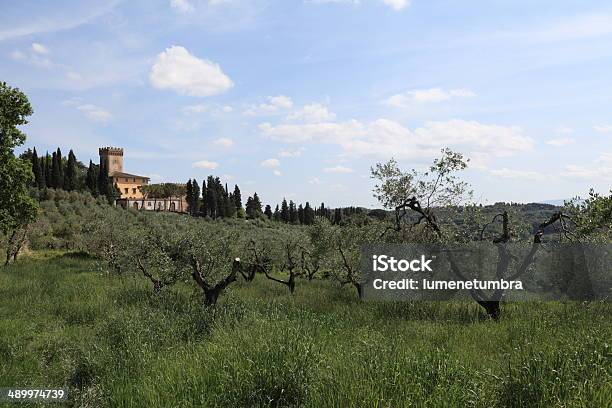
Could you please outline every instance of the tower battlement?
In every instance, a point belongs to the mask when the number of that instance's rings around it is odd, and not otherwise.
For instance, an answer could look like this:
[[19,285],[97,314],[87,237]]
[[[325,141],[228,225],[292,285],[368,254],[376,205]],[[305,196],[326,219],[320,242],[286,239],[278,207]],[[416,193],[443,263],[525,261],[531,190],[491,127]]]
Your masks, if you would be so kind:
[[100,161],[100,165],[102,169],[104,169],[109,176],[116,172],[123,172],[123,148],[113,147],[104,147],[99,149]]

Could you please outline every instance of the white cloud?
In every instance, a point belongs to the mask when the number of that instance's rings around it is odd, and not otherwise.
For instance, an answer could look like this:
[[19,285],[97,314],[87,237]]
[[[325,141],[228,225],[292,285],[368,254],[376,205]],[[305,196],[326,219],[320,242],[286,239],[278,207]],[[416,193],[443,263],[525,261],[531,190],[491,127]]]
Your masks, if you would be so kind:
[[222,137],[215,140],[213,142],[215,145],[220,146],[224,148],[229,148],[233,146],[234,146],[235,142],[230,138],[228,138]]
[[271,159],[267,159],[261,162],[261,166],[264,167],[276,167],[280,166],[280,164],[279,160],[274,158],[269,158]]
[[230,113],[234,110],[233,109],[231,106],[227,105],[222,107],[222,111],[225,113]]
[[393,9],[397,11],[401,10],[409,6],[410,3],[409,0],[382,0],[384,4],[385,4]]
[[273,173],[275,176],[282,176],[282,173],[278,170],[274,170]]
[[422,127],[411,130],[396,122],[386,119],[379,119],[368,123],[352,120],[344,122],[325,122],[313,124],[281,124],[274,126],[269,123],[260,123],[259,128],[262,135],[271,139],[287,143],[298,143],[307,142],[325,144],[335,144],[341,146],[345,154],[358,157],[373,156],[384,158],[394,157],[400,159],[429,159],[437,155],[441,147],[450,147],[472,156],[476,156],[487,160],[494,156],[506,156],[530,150],[535,146],[533,139],[523,134],[521,128],[486,124],[457,119],[441,122],[426,122]]
[[106,123],[112,119],[112,114],[104,109],[98,106],[91,104],[77,105],[77,109],[85,114],[89,119],[93,121],[102,123]]
[[326,106],[318,103],[314,103],[303,106],[304,107],[294,112],[286,118],[291,121],[314,122],[319,122],[330,121],[335,120],[336,116],[335,113],[329,111]]
[[549,145],[557,147],[561,147],[569,145],[574,143],[575,141],[573,138],[566,137],[551,139],[546,142]]
[[173,46],[158,54],[149,76],[152,85],[158,89],[170,89],[175,91],[180,94],[199,97],[204,97],[218,94],[226,91],[232,87],[233,83],[229,77],[222,71],[219,65],[208,60],[198,58],[189,53],[184,47],[178,46]]
[[49,52],[48,48],[41,44],[36,42],[31,45],[33,52],[37,53],[38,54],[49,54]]
[[315,177],[311,179],[307,182],[310,184],[318,185],[322,183],[321,182],[319,178]]
[[89,119],[95,122],[102,123],[106,123],[113,119],[113,115],[105,109],[93,104],[85,103],[79,98],[75,98],[64,101],[62,104],[65,106],[73,107],[85,115]]
[[295,149],[284,148],[279,150],[278,156],[281,157],[293,158],[294,157],[299,157],[304,149],[303,148]]
[[268,102],[257,105],[251,105],[248,109],[244,111],[244,114],[250,116],[266,115],[278,113],[282,111],[285,111],[293,107],[293,102],[291,98],[284,95],[279,95],[275,96],[268,96],[267,98]]
[[509,179],[537,180],[543,180],[548,178],[548,176],[534,171],[520,170],[504,168],[500,169],[491,170],[490,173],[495,176],[500,178]]
[[192,105],[186,106],[182,109],[183,113],[188,115],[193,114],[199,114],[207,112],[209,110],[209,106],[208,105],[200,104],[194,104],[196,105]]
[[612,133],[612,125],[599,125],[594,127],[595,130],[600,133]]
[[604,153],[597,158],[593,164],[585,165],[577,165],[573,164],[565,166],[565,171],[561,173],[561,176],[571,179],[585,180],[589,181],[598,180],[612,181],[612,153]]
[[324,168],[323,171],[327,173],[342,173],[344,174],[349,173],[353,173],[354,171],[353,169],[339,165],[337,165],[333,167]]
[[170,4],[172,8],[181,13],[189,13],[195,10],[192,4],[187,0],[170,0]]
[[398,108],[404,108],[416,104],[435,103],[447,101],[453,98],[468,98],[476,96],[470,89],[457,89],[445,90],[441,88],[430,88],[432,89],[414,90],[410,90],[400,94],[396,94],[388,98],[385,102],[386,105]]
[[216,162],[214,162],[206,160],[203,160],[192,163],[192,168],[207,169],[214,169],[218,168],[219,164]]

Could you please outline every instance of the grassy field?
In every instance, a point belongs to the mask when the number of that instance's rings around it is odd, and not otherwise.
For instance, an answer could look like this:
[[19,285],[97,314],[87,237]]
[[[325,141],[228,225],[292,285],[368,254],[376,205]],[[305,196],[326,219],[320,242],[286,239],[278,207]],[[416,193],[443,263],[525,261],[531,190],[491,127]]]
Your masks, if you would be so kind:
[[331,407],[396,407],[411,406],[452,407],[605,407],[612,399],[612,306],[604,303],[581,304],[537,303],[506,305],[501,322],[486,321],[477,305],[470,303],[364,303],[355,298],[355,294],[324,281],[300,282],[292,298],[285,287],[258,277],[252,284],[238,283],[227,292],[214,312],[202,309],[199,296],[191,286],[180,284],[155,295],[148,283],[137,278],[107,275],[93,260],[74,254],[38,253],[0,271],[0,387],[63,387],[70,390],[69,406],[107,407],[280,406]]

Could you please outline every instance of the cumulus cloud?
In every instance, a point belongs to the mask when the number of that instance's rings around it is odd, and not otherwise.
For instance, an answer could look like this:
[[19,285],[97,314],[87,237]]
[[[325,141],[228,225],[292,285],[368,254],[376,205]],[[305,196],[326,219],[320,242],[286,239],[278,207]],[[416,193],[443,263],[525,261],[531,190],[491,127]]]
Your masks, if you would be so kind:
[[470,89],[455,89],[445,90],[441,88],[430,88],[432,89],[414,90],[410,90],[403,93],[393,95],[386,100],[385,99],[385,104],[392,107],[403,108],[416,104],[435,103],[448,101],[454,98],[468,98],[476,96]]
[[564,171],[560,175],[566,178],[591,181],[596,180],[612,180],[612,153],[604,153],[597,158],[593,164],[585,165],[579,165],[571,164],[566,166]]
[[557,138],[551,139],[546,142],[549,145],[556,147],[561,147],[569,145],[574,143],[575,141],[573,138],[565,137],[561,138]]
[[235,142],[230,138],[223,137],[215,140],[212,142],[216,145],[225,148],[229,148],[233,146],[234,146]]
[[549,178],[549,176],[533,171],[503,168],[501,169],[490,170],[490,174],[494,176],[501,178],[508,179],[538,180],[543,180]]
[[329,111],[326,106],[318,103],[314,103],[303,106],[304,107],[294,112],[286,118],[291,121],[314,122],[319,122],[330,121],[335,120],[336,116],[335,113]]
[[113,119],[113,115],[105,109],[96,105],[88,103],[84,103],[80,98],[73,98],[63,102],[63,105],[73,107],[83,114],[89,119],[94,122],[101,123],[105,124],[106,123]]
[[612,133],[612,125],[599,125],[594,127],[595,130],[600,133]]
[[270,139],[287,143],[304,143],[335,144],[340,146],[346,155],[358,157],[374,156],[384,158],[395,157],[399,159],[416,158],[428,159],[437,155],[441,147],[448,147],[483,158],[494,156],[506,156],[531,150],[535,140],[523,134],[521,128],[486,124],[475,121],[468,121],[457,119],[447,121],[427,122],[421,127],[411,130],[394,121],[386,119],[379,119],[369,123],[353,120],[342,122],[326,122],[311,124],[279,124],[275,126],[269,123],[263,123],[259,125],[260,134]]
[[158,54],[152,67],[149,78],[152,85],[158,89],[169,89],[183,95],[202,97],[214,95],[227,91],[234,85],[231,79],[224,73],[219,65],[208,60],[198,58],[191,54],[183,46],[173,46]]
[[278,156],[281,157],[293,158],[294,157],[299,157],[304,149],[302,148],[296,149],[284,148],[279,150]]
[[340,165],[335,165],[337,166],[324,168],[323,171],[327,173],[342,173],[344,174],[349,173],[353,173],[354,171],[353,169]]
[[268,96],[266,103],[255,105],[251,105],[248,109],[244,111],[244,114],[248,116],[268,115],[290,110],[293,106],[293,102],[291,98],[284,95],[278,95],[276,96]]
[[32,43],[31,48],[32,46],[32,51],[38,54],[49,54],[49,52],[48,48],[41,44],[34,42],[36,43]]
[[192,168],[207,169],[214,169],[218,168],[219,164],[216,162],[206,160],[203,160],[192,163]]
[[181,13],[189,13],[195,10],[192,4],[187,0],[170,0],[170,4],[173,9]]
[[397,11],[401,10],[409,6],[410,3],[409,0],[382,0],[384,4],[385,4],[393,9]]
[[279,160],[274,158],[269,158],[271,159],[267,159],[261,162],[261,166],[264,167],[276,167],[280,166],[280,164]]

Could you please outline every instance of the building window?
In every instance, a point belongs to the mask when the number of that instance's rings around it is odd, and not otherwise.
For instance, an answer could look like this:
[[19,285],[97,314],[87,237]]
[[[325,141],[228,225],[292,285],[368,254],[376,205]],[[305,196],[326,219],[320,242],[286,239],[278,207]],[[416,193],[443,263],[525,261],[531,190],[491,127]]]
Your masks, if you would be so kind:
[[147,204],[148,207],[151,207],[152,205],[151,201],[150,203],[149,201]]
[[129,189],[127,188],[124,189],[125,194],[128,194]]
[[133,195],[134,194],[136,194],[136,188],[132,188]]
[[136,180],[137,179],[133,178],[133,182],[136,182]]

